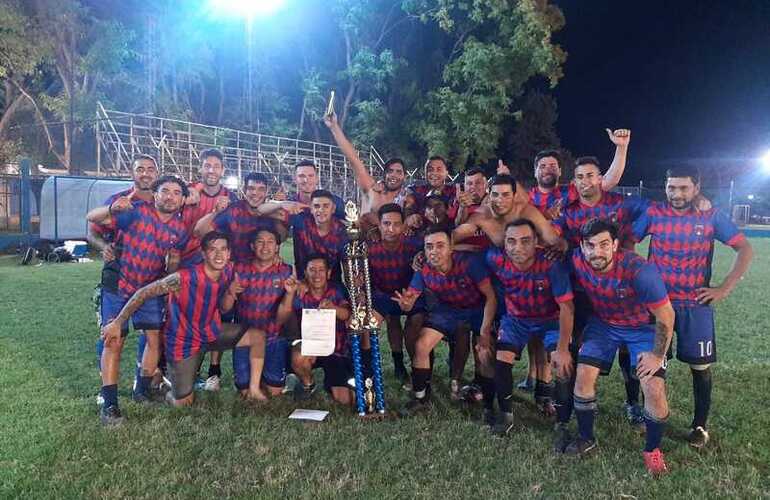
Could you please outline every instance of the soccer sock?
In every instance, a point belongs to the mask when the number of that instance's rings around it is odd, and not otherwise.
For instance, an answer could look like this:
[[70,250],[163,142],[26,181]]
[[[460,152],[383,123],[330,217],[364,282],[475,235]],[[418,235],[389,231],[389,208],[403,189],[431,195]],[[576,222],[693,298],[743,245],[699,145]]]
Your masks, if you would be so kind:
[[427,395],[427,383],[431,376],[431,370],[424,368],[413,368],[412,373],[412,384],[415,396],[418,399],[424,399]]
[[404,357],[403,352],[392,352],[392,355],[394,367],[395,370],[405,370],[404,359]]
[[694,416],[692,424],[692,429],[699,426],[705,429],[711,404],[712,380],[712,376],[710,368],[703,370],[691,370],[693,382],[694,408]]
[[639,380],[632,376],[631,369],[631,362],[630,353],[626,351],[620,351],[618,355],[618,362],[621,369],[625,384],[626,394],[626,400],[627,404],[636,405],[639,401],[640,385]]
[[209,367],[208,372],[208,376],[210,377],[217,376],[221,377],[221,368],[219,364],[210,364]]
[[587,398],[582,398],[574,394],[574,407],[576,418],[578,425],[578,431],[581,438],[585,440],[594,440],[594,419],[597,406],[597,401],[595,397]]
[[118,388],[117,384],[102,386],[101,391],[102,398],[104,399],[104,408],[108,408],[110,406],[118,406]]
[[96,355],[97,367],[101,372],[101,361],[104,348],[104,340],[101,338],[99,338],[96,343]]
[[[494,406],[495,392],[495,384],[494,379],[489,377],[485,377],[480,375],[478,380],[481,388],[484,406],[485,409],[489,410],[493,410]],[[506,411],[510,414],[510,409]]]
[[557,421],[564,424],[568,423],[572,412],[573,404],[574,378],[570,377],[565,379],[561,378],[557,378],[555,384],[555,397],[557,417]]
[[535,403],[542,404],[553,401],[553,397],[554,387],[553,383],[548,383],[541,380],[536,380],[534,393]]
[[513,387],[512,364],[504,362],[505,361],[496,360],[495,369],[495,390],[497,395],[498,405],[501,412],[510,413],[512,412],[512,391]]
[[249,360],[250,347],[236,347],[233,351],[232,357],[234,384],[238,390],[243,390],[248,389],[250,380],[250,358]]
[[136,389],[134,390],[135,394],[141,394],[146,395],[151,385],[152,380],[153,376],[140,376],[137,381]]
[[658,419],[652,416],[649,412],[645,411],[644,414],[646,433],[646,444],[644,450],[646,452],[651,452],[660,446],[667,417],[662,419]]
[[138,389],[141,376],[141,368],[145,347],[146,349],[147,338],[146,334],[142,333],[138,336],[137,343],[137,354],[136,361],[135,380],[135,384]]
[[435,351],[433,350],[432,349],[429,355],[429,362],[430,370],[432,371],[434,367],[435,359]]
[[451,341],[450,340],[449,345],[447,361],[448,371],[448,375],[451,380],[452,377],[452,370],[454,357],[455,347],[455,342]]

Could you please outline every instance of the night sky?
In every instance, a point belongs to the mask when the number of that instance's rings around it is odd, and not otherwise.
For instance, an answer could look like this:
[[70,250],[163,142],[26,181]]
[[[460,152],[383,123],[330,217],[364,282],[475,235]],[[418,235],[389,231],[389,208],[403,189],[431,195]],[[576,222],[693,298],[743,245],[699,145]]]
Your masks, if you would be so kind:
[[564,12],[567,27],[555,38],[569,53],[563,78],[555,90],[559,111],[558,131],[564,146],[576,155],[596,154],[608,164],[613,150],[603,128],[632,128],[630,163],[623,184],[630,184],[642,177],[655,178],[670,165],[686,161],[699,165],[704,172],[731,164],[750,168],[751,160],[770,147],[770,2],[764,0],[702,1],[689,0],[624,2],[608,0],[556,1]]

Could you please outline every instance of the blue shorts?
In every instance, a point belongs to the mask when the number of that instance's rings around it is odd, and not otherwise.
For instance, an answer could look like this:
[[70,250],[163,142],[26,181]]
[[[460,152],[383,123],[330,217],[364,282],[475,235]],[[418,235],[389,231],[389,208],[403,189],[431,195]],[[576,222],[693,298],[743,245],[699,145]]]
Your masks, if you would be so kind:
[[[134,330],[160,330],[163,324],[165,302],[162,297],[154,297],[145,301],[140,308],[132,314],[130,320]],[[102,290],[101,297],[100,313],[101,317],[101,326],[104,326],[118,316],[123,307],[130,300],[121,298],[118,294],[106,290]],[[124,337],[129,333],[128,321],[122,325],[121,332]]]
[[420,296],[415,303],[414,307],[408,312],[402,310],[396,301],[392,300],[392,296],[377,290],[372,290],[372,308],[382,316],[410,316],[425,312],[425,301],[422,295]]
[[283,387],[287,373],[286,369],[289,352],[289,344],[287,339],[279,336],[266,339],[265,356],[262,378],[265,385],[273,387]]
[[559,324],[558,320],[534,320],[520,319],[507,314],[502,317],[498,331],[497,340],[497,350],[510,351],[516,355],[516,359],[519,359],[523,348],[527,345],[532,338],[538,338],[543,341],[546,352],[551,352],[556,349],[559,338]]
[[483,307],[468,309],[453,308],[440,303],[428,312],[427,318],[423,328],[430,328],[435,330],[445,336],[448,340],[452,340],[460,327],[465,326],[475,333],[474,334],[479,335],[483,319]]
[[[578,354],[578,363],[598,367],[603,374],[609,372],[618,349],[624,346],[629,350],[632,374],[635,374],[638,356],[642,353],[652,351],[654,346],[655,326],[646,324],[638,327],[621,327],[608,324],[594,316],[589,319],[583,333],[583,342]],[[665,373],[665,360],[664,365],[655,375],[663,377]]]
[[715,326],[713,309],[710,305],[690,304],[675,302],[673,306],[675,313],[674,331],[676,332],[676,356],[680,361],[690,364],[708,364],[716,362]]

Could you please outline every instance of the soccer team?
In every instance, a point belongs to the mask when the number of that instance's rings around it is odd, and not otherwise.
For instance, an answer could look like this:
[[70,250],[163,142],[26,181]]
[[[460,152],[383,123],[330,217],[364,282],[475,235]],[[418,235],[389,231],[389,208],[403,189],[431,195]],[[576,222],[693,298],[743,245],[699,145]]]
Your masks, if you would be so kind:
[[[596,381],[611,370],[616,354],[627,392],[623,407],[631,424],[645,431],[644,464],[654,476],[668,471],[659,445],[669,412],[664,381],[674,331],[676,358],[691,367],[695,411],[688,439],[694,447],[706,446],[712,382],[710,365],[717,360],[713,303],[727,296],[744,275],[752,259],[752,247],[730,219],[701,196],[699,172],[686,166],[667,171],[665,203],[610,192],[624,171],[631,131],[606,131],[616,148],[614,160],[604,176],[595,157],[578,158],[571,183],[561,184],[561,165],[557,151],[541,151],[534,160],[535,185],[527,191],[500,161],[495,175],[488,179],[483,169],[468,169],[461,184],[448,183],[448,163],[438,155],[425,162],[425,183],[407,187],[405,164],[397,158],[386,162],[383,179],[373,179],[332,115],[324,120],[351,165],[361,192],[361,225],[368,241],[374,310],[385,324],[396,378],[413,396],[399,411],[402,417],[430,410],[435,347],[444,339],[449,345],[450,397],[483,400],[484,423],[497,435],[507,435],[514,425],[512,365],[528,350],[530,363],[528,381],[545,419],[555,418],[555,452],[581,456],[595,452]],[[200,182],[191,184],[160,173],[153,157],[140,154],[133,163],[133,187],[116,194],[88,214],[90,242],[101,250],[104,258],[99,305],[101,335],[96,347],[101,378],[100,417],[105,426],[123,422],[118,400],[119,365],[129,323],[140,333],[132,398],[139,403],[163,398],[175,405],[192,404],[196,390],[220,390],[221,352],[232,349],[234,385],[244,398],[263,401],[282,394],[293,378],[295,400],[307,399],[315,392],[314,368],[324,369],[323,386],[337,404],[353,404],[346,323],[352,315],[339,272],[347,240],[342,199],[318,186],[317,166],[305,160],[295,166],[296,193],[289,199],[282,189],[272,193],[266,176],[251,171],[242,179],[242,200],[221,184],[225,168],[222,152],[212,149],[201,152]],[[337,320],[334,353],[324,357],[303,356],[299,345],[301,312],[310,308],[334,309]],[[719,287],[709,285],[715,239],[734,249],[737,255],[729,273]],[[290,234],[293,241],[294,267],[283,261],[278,249]],[[471,353],[474,359],[474,383],[461,388],[462,372]],[[634,253],[634,243],[650,236],[648,259]],[[367,338],[362,339],[364,372],[371,370]],[[199,375],[206,353],[211,353],[207,378]],[[574,437],[567,428],[573,412],[578,425]]]

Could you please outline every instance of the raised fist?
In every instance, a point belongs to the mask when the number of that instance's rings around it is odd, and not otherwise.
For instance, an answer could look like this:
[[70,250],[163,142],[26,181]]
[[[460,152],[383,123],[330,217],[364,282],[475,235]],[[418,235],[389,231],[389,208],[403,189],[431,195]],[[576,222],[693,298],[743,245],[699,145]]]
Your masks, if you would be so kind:
[[610,140],[617,146],[628,146],[629,142],[630,142],[631,132],[629,129],[619,129],[612,131],[609,129],[605,129],[607,133]]

